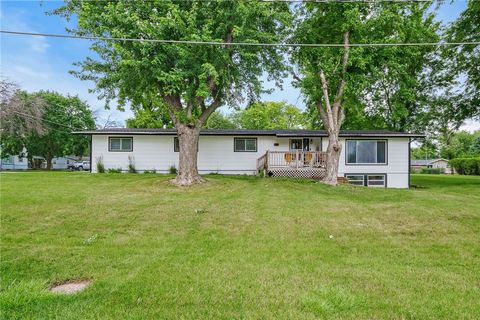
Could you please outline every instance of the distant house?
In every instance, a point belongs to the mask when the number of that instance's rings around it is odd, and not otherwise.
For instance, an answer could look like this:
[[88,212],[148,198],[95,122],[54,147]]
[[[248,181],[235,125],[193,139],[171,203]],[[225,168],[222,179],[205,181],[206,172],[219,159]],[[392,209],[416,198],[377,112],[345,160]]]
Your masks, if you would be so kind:
[[427,159],[425,160],[411,160],[411,165],[413,173],[414,172],[419,172],[424,168],[440,168],[445,170],[445,173],[451,173],[451,169],[448,163],[448,160],[442,159]]
[[[203,129],[200,133],[198,152],[198,169],[201,174],[215,173],[228,174],[254,174],[260,171],[269,176],[279,176],[321,179],[325,174],[325,166],[328,137],[326,132],[321,130],[239,130]],[[339,169],[339,176],[352,184],[371,187],[409,188],[410,158],[410,143],[413,138],[423,136],[411,133],[384,131],[340,131],[342,147]],[[76,134],[91,135],[92,172],[96,172],[95,162],[102,161],[106,169],[112,168],[127,171],[129,161],[134,161],[136,169],[141,172],[147,170],[155,170],[160,173],[168,173],[171,166],[178,168],[179,148],[177,133],[174,129],[140,129],[110,128],[101,130],[76,132]]]
[[13,156],[8,156],[4,158],[1,159],[0,164],[0,170],[24,170],[28,169],[28,159],[23,155],[17,155]]

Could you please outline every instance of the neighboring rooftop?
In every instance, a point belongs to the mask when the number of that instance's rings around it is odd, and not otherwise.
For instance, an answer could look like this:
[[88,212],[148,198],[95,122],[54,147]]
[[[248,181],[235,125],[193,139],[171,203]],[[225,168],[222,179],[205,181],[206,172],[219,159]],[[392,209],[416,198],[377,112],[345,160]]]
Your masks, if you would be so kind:
[[[259,130],[237,129],[202,129],[200,135],[244,135],[258,136],[262,135],[267,136],[290,137],[294,136],[315,137],[326,137],[327,135],[326,130]],[[109,128],[107,129],[91,130],[74,132],[75,134],[94,135],[177,135],[176,129],[149,129],[117,128]],[[339,136],[346,137],[381,137],[424,137],[423,134],[382,130],[342,130]]]
[[426,166],[434,163],[440,161],[447,161],[448,163],[448,160],[444,159],[421,159],[419,160],[411,160],[411,165],[414,166]]

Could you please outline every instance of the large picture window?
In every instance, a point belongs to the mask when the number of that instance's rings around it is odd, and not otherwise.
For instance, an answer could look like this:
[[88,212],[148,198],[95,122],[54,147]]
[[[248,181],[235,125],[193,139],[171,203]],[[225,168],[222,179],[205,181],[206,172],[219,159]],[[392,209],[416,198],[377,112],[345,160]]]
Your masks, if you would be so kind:
[[255,138],[234,138],[234,151],[237,152],[256,152],[257,150],[257,139]]
[[346,164],[387,164],[387,140],[346,140]]
[[124,138],[111,137],[110,139],[109,137],[109,151],[120,152],[131,152],[133,149],[133,139],[132,137]]

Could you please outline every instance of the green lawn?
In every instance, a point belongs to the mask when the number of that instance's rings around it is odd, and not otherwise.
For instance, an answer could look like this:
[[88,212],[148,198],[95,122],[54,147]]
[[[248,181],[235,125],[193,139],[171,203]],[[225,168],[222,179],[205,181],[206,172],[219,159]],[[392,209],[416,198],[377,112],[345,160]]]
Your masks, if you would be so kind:
[[[208,184],[200,187],[178,188],[168,184],[169,176],[160,175],[108,174],[30,172],[1,174],[1,316],[6,319],[52,318],[65,319],[430,319],[479,319],[480,313],[480,177],[417,175],[411,181],[422,188],[414,190],[372,189],[351,186],[331,187],[309,181],[265,179],[246,177],[207,176]],[[93,280],[93,284],[81,293],[68,296],[49,293],[48,288],[53,283],[77,278]]]

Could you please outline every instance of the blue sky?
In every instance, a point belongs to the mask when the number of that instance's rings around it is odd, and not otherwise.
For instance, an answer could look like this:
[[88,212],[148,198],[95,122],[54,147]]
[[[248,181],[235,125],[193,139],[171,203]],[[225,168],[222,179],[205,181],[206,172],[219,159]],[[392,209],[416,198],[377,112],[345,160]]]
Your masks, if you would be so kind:
[[[27,91],[53,90],[66,94],[77,95],[83,100],[87,101],[101,121],[110,115],[112,119],[122,122],[133,115],[131,111],[103,110],[104,102],[97,99],[95,95],[87,91],[95,86],[92,82],[82,81],[70,75],[68,71],[74,69],[73,63],[81,61],[88,56],[92,56],[92,52],[89,50],[90,42],[86,40],[77,40],[37,37],[15,36],[0,34],[0,72],[2,76],[14,81]],[[69,25],[65,20],[57,16],[48,15],[44,13],[60,6],[63,2],[59,1],[1,1],[0,6],[0,13],[1,29],[5,30],[44,33],[52,33],[65,34],[65,28]],[[290,85],[291,79],[287,78],[284,84],[283,90],[277,89],[271,94],[262,96],[263,100],[280,101],[286,101],[299,107],[304,108],[303,100],[299,91]],[[445,23],[452,21],[466,8],[466,0],[456,0],[451,4],[449,0],[438,10],[438,18]],[[469,121],[464,128],[469,130],[480,129],[480,123]]]

